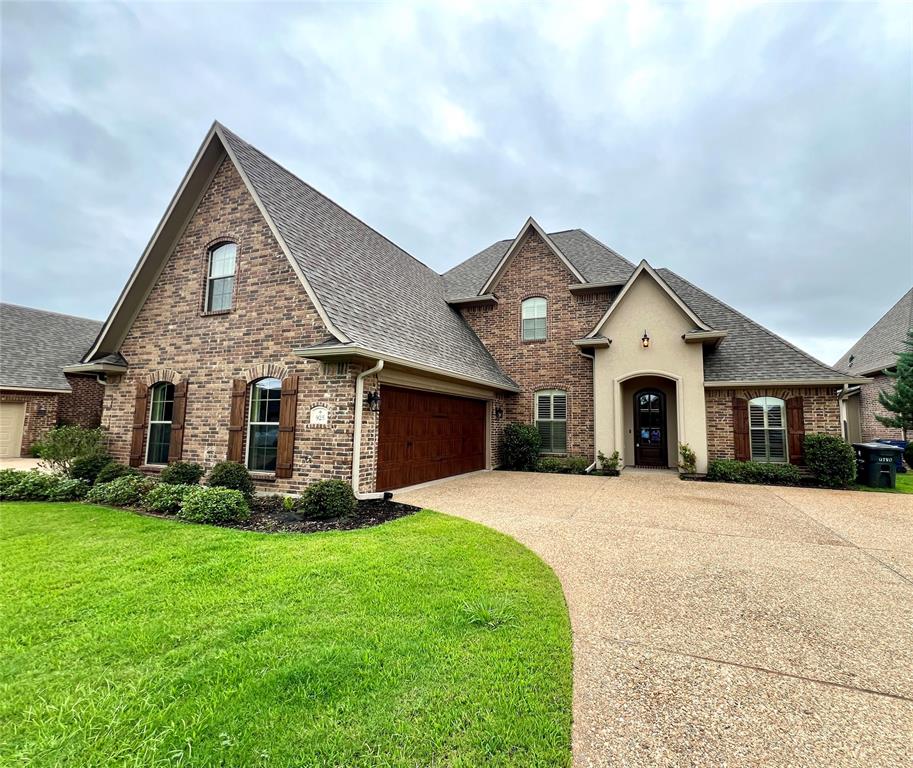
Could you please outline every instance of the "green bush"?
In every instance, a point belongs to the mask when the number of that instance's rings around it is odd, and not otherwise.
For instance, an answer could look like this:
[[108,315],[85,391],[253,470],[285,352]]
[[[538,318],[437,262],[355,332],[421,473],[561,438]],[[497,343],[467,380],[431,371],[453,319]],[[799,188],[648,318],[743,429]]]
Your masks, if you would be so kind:
[[800,474],[798,469],[791,464],[763,463],[749,461],[715,460],[709,463],[707,479],[712,481],[754,484],[781,485],[797,485],[800,481]]
[[154,481],[141,475],[127,474],[109,482],[96,484],[86,495],[86,501],[91,503],[104,504],[115,506],[138,506],[157,483]]
[[51,492],[55,487],[58,479],[56,476],[41,472],[36,469],[25,471],[8,469],[0,471],[0,500],[47,500]]
[[241,491],[223,487],[208,487],[194,486],[186,493],[181,507],[177,514],[177,518],[191,522],[208,523],[212,524],[243,522],[249,519],[249,510],[246,498]]
[[198,464],[189,462],[174,462],[166,467],[161,471],[159,479],[161,483],[165,484],[182,485],[197,485],[204,474],[204,470],[202,466]]
[[123,476],[142,476],[141,472],[135,468],[113,461],[109,461],[98,473],[95,480],[96,485],[108,483]]
[[541,446],[541,437],[537,428],[533,425],[512,422],[506,425],[501,439],[501,464],[503,468],[508,470],[531,471],[537,468]]
[[688,443],[682,443],[679,447],[680,462],[679,467],[680,471],[685,474],[694,474],[696,471],[696,455]]
[[904,459],[907,465],[911,469],[913,469],[913,438],[912,436],[904,451]]
[[544,473],[562,473],[566,471],[566,467],[564,463],[557,458],[551,457],[541,457],[536,464],[536,471]]
[[75,458],[70,464],[69,471],[69,476],[74,479],[85,481],[91,485],[95,483],[99,474],[106,466],[112,462],[111,457],[106,453],[100,453]]
[[175,484],[160,482],[148,492],[143,500],[143,507],[149,511],[162,514],[173,515],[179,511],[188,492],[198,486],[187,484]]
[[65,474],[69,473],[71,463],[77,458],[102,454],[106,453],[106,436],[101,428],[91,429],[78,426],[61,426],[50,430],[44,437],[33,446],[34,453],[55,473]]
[[619,469],[620,459],[620,453],[616,450],[607,458],[602,451],[598,451],[597,456],[597,460],[601,471],[616,471]]
[[577,474],[585,474],[590,463],[584,457],[571,457],[567,458],[551,457],[546,456],[539,459],[536,466],[536,471],[548,473]]
[[240,491],[248,501],[254,494],[254,486],[249,471],[240,463],[228,461],[223,461],[216,464],[210,472],[207,482],[208,486],[225,488]]
[[49,501],[56,501],[60,502],[81,500],[86,496],[92,485],[85,480],[74,478],[58,478],[55,484],[50,490],[47,497]]
[[298,504],[298,509],[305,518],[315,520],[319,519],[340,518],[351,516],[356,511],[357,503],[353,490],[348,484],[341,480],[323,480],[311,484],[304,492]]
[[856,460],[854,448],[840,438],[822,434],[811,434],[805,436],[803,447],[804,458],[806,466],[820,485],[833,488],[841,488],[850,485],[856,479]]

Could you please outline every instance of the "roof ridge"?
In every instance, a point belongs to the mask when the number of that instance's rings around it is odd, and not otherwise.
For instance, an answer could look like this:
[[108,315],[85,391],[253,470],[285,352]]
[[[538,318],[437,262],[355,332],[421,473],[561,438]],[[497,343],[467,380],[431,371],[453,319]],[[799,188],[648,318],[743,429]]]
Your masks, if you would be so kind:
[[73,314],[58,312],[53,310],[49,310],[8,302],[0,302],[0,306],[4,306],[13,307],[39,313],[64,317],[100,324],[104,324],[104,321]]
[[437,278],[442,276],[429,266],[413,255],[345,207],[309,183],[251,143],[220,122],[216,121],[219,126],[237,139],[248,145],[251,149],[318,195],[348,215],[378,236],[385,240],[398,250],[413,260]]
[[825,363],[759,323],[720,299],[714,295],[702,290],[688,280],[672,270],[667,268],[661,268],[656,271],[664,271],[674,275],[692,288],[709,296],[727,309],[758,328],[772,338],[783,343],[809,360],[828,370],[839,374],[844,377],[846,374]]

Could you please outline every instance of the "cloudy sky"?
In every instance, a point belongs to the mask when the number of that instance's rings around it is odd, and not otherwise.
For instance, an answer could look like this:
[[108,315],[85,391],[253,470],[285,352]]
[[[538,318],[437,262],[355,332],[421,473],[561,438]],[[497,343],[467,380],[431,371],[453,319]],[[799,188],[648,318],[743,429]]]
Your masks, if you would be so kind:
[[913,12],[910,5],[815,3],[734,5],[722,0],[703,4],[478,4],[195,4],[2,3],[2,300],[104,319],[214,118],[219,120],[440,272],[499,239],[512,237],[530,214],[550,231],[581,227],[633,260],[669,267],[830,363],[913,284]]

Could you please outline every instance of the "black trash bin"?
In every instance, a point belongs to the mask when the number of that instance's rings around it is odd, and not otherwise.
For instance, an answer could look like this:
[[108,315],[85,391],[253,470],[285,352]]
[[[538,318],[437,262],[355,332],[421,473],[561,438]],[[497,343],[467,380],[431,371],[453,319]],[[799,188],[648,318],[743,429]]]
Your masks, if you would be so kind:
[[856,453],[857,473],[857,482],[872,487],[879,487],[894,488],[896,484],[896,456],[902,452],[900,448],[882,443],[871,442],[852,444]]

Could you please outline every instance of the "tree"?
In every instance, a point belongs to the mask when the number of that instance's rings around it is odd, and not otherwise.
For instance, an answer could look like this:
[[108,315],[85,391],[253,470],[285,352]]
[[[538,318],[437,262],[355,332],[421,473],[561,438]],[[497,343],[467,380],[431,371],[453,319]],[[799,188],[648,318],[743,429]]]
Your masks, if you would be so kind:
[[893,391],[883,391],[879,393],[879,401],[883,408],[891,414],[887,416],[875,415],[879,422],[886,426],[901,429],[906,440],[908,432],[913,431],[913,328],[907,332],[907,337],[903,342],[905,348],[899,353],[895,370],[884,371],[886,375],[894,381]]

